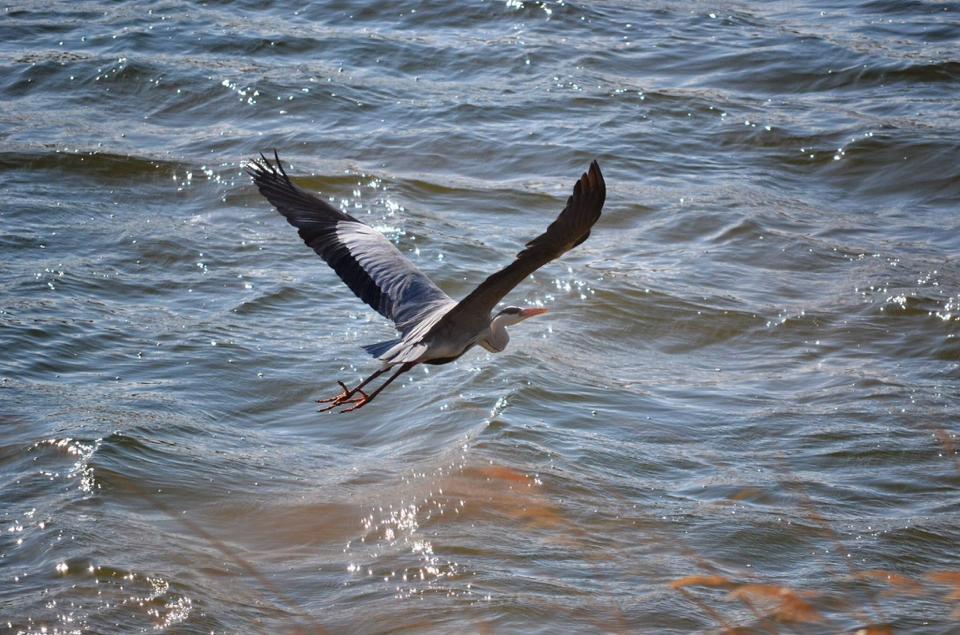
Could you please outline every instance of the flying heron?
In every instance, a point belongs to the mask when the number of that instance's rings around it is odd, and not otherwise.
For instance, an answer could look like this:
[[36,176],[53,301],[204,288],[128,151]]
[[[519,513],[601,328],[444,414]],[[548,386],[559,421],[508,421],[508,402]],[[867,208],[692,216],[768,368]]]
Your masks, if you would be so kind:
[[[363,347],[383,364],[378,370],[351,389],[340,380],[341,393],[317,403],[330,403],[321,412],[348,405],[342,412],[354,411],[370,402],[395,379],[418,364],[443,364],[453,361],[478,344],[492,353],[504,350],[510,338],[505,328],[548,311],[543,308],[510,306],[491,314],[503,297],[530,274],[586,240],[599,217],[605,198],[605,184],[598,164],[594,160],[575,185],[563,211],[544,233],[528,242],[512,263],[487,278],[460,302],[454,301],[403,255],[387,238],[371,227],[292,183],[274,150],[275,164],[261,154],[260,159],[251,161],[248,171],[262,195],[294,226],[305,243],[316,251],[359,298],[395,324],[399,338]],[[370,382],[394,367],[399,367],[382,385],[368,394],[364,389]]]

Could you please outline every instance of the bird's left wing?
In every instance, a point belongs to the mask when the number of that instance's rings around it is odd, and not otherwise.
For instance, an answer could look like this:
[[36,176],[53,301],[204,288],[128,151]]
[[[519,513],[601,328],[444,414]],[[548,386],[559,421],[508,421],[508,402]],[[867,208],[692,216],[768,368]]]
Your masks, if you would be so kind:
[[356,295],[382,315],[395,322],[398,329],[405,334],[416,326],[421,319],[441,306],[455,303],[398,250],[384,235],[357,219],[335,208],[325,201],[293,184],[284,170],[275,151],[275,165],[262,155],[260,160],[251,161],[248,171],[259,190],[298,231],[301,238],[321,256]]
[[499,301],[511,290],[533,272],[589,238],[590,230],[599,218],[605,198],[605,182],[597,162],[593,161],[575,185],[564,209],[544,233],[529,242],[510,265],[490,276],[442,318],[436,328],[441,329],[458,321],[474,319],[478,316],[486,317]]

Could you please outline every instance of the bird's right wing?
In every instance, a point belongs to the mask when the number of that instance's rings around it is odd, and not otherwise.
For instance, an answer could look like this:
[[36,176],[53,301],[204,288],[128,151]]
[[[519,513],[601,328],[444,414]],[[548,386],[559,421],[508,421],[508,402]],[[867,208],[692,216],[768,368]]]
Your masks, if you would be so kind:
[[512,263],[490,276],[443,317],[437,325],[438,329],[447,328],[461,321],[471,321],[486,318],[499,301],[511,290],[533,272],[589,238],[590,230],[600,216],[606,193],[604,180],[597,162],[593,160],[588,170],[576,183],[564,209],[544,233],[528,242]]
[[395,247],[383,234],[292,183],[283,168],[275,151],[276,166],[263,156],[251,162],[248,171],[263,196],[295,227],[303,240],[321,256],[356,295],[382,315],[393,321],[402,333],[409,331],[425,316],[443,305],[453,305],[453,301]]

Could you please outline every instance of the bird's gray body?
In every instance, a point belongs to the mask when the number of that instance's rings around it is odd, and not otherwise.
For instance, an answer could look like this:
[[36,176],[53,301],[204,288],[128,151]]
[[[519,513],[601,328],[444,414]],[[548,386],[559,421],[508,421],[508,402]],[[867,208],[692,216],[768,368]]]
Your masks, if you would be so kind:
[[373,356],[390,365],[406,362],[428,362],[435,360],[459,357],[471,347],[483,336],[482,330],[474,334],[466,330],[458,334],[461,338],[453,339],[445,339],[438,337],[439,333],[434,333],[433,329],[456,304],[452,299],[447,302],[440,302],[422,317],[421,321],[400,338],[363,347]]

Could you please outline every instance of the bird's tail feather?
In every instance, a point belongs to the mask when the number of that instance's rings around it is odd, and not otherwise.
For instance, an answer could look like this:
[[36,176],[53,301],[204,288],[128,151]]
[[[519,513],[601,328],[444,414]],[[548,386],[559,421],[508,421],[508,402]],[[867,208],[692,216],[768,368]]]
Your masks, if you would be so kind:
[[398,339],[395,339],[363,346],[364,350],[375,358],[380,358],[388,352],[392,348],[402,341]]

